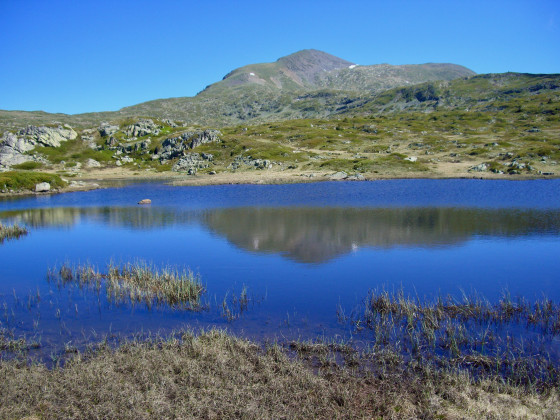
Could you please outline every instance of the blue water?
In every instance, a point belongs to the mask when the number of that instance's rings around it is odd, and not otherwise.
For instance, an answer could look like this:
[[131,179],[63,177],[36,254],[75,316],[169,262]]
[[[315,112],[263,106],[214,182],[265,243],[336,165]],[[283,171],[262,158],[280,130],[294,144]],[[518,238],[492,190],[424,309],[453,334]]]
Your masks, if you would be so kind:
[[[42,338],[45,351],[65,343],[91,339],[107,333],[163,332],[182,327],[225,327],[252,338],[347,336],[350,327],[337,323],[336,311],[339,306],[350,312],[358,306],[370,288],[399,289],[421,297],[476,292],[496,301],[504,291],[531,299],[546,297],[560,301],[560,181],[395,180],[366,182],[337,182],[285,185],[237,185],[194,187],[173,187],[157,183],[137,184],[88,192],[0,200],[0,221],[27,225],[30,235],[0,244],[0,327]],[[46,280],[47,269],[63,263],[90,262],[103,270],[109,262],[124,263],[140,259],[161,266],[188,267],[199,274],[207,289],[208,309],[199,313],[108,302],[105,295],[74,288],[59,289]],[[223,298],[240,292],[245,285],[253,301],[239,319],[229,323],[219,311]],[[151,206],[139,206],[135,203],[144,198],[152,199]],[[38,293],[41,297],[39,305],[29,300]]]

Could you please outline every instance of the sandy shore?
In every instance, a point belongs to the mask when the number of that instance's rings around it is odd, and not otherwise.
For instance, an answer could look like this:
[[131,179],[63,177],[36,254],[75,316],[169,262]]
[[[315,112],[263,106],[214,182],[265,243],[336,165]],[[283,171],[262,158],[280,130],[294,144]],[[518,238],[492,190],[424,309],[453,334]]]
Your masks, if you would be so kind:
[[[205,174],[189,175],[171,172],[136,172],[120,168],[94,170],[83,173],[80,178],[75,179],[87,182],[97,182],[101,184],[113,181],[139,181],[143,180],[168,182],[172,185],[212,185],[235,184],[275,184],[298,183],[330,181],[334,171],[268,170],[257,170],[232,172],[226,171],[213,175]],[[436,172],[402,172],[363,174],[365,180],[410,179],[492,179],[515,180],[542,179],[556,178],[557,176],[532,175],[528,174],[518,175],[497,174],[490,172],[467,172],[468,167],[457,167],[460,165],[441,165]]]

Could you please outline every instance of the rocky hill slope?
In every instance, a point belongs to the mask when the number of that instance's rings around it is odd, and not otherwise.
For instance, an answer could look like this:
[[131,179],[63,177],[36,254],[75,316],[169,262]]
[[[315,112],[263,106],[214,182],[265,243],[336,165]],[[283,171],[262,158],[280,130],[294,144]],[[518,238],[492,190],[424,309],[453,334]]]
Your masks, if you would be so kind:
[[[155,100],[124,108],[115,112],[89,113],[76,115],[50,114],[42,112],[0,111],[0,128],[20,127],[25,124],[41,124],[57,122],[68,123],[78,127],[83,127],[104,121],[143,116],[167,119],[179,119],[192,124],[222,126],[246,122],[274,121],[305,117],[325,117],[350,100],[379,93],[390,88],[403,87],[431,81],[445,81],[472,76],[474,72],[464,67],[452,64],[427,64],[394,66],[386,64],[361,66],[317,50],[303,50],[279,59],[275,62],[248,65],[234,70],[226,75],[224,79],[207,87],[195,97],[184,97]],[[306,94],[315,97],[324,97],[327,107],[321,110],[313,106],[307,107]]]

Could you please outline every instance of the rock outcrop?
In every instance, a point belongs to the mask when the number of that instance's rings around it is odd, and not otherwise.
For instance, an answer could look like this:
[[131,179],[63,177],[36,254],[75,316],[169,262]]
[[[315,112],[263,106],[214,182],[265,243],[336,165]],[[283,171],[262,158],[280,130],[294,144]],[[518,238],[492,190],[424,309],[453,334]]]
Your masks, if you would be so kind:
[[58,147],[65,141],[76,139],[77,133],[68,125],[55,127],[44,127],[29,126],[18,131],[16,135],[7,131],[0,140],[0,169],[6,170],[15,165],[34,160],[44,162],[46,160],[25,154],[32,150],[37,146]]
[[73,140],[77,137],[77,133],[68,124],[63,126],[53,127],[47,127],[43,126],[39,127],[33,126],[28,126],[18,132],[18,136],[22,137],[32,144],[33,146],[40,145],[50,147],[59,147],[61,143],[69,140]]
[[151,119],[142,119],[137,122],[133,124],[126,127],[124,131],[127,137],[140,137],[148,135],[152,135],[157,136],[160,132],[160,127],[154,123]]
[[31,156],[23,154],[33,149],[35,146],[24,139],[18,137],[12,133],[6,132],[0,141],[0,169],[8,170],[9,167],[29,161],[34,160]]
[[166,139],[162,144],[161,148],[157,152],[157,158],[164,160],[169,160],[184,155],[186,150],[195,148],[203,144],[220,141],[220,132],[216,130],[205,130],[203,131],[200,130],[192,132],[187,132],[178,137],[170,138]]
[[481,164],[470,167],[468,171],[471,172],[484,172],[488,170],[489,168],[489,166],[485,163],[481,163]]
[[329,176],[330,179],[333,180],[342,180],[348,178],[348,174],[347,173],[343,171],[339,171]]
[[201,154],[197,153],[188,153],[177,162],[172,168],[173,171],[178,172],[186,172],[190,175],[196,174],[197,170],[209,167],[213,159],[213,155],[204,153]]
[[125,144],[121,146],[116,147],[118,151],[119,150],[120,150],[124,153],[128,153],[142,151],[147,153],[151,144],[151,140],[150,139],[146,139],[146,140],[133,143],[129,144]]
[[101,163],[96,160],[90,158],[85,162],[85,166],[88,168],[96,168],[101,167]]
[[250,168],[259,169],[272,169],[272,163],[270,160],[262,159],[254,159],[250,156],[240,156],[235,157],[233,161],[227,168],[229,169],[236,170],[242,167],[242,166],[246,166]]
[[102,123],[98,129],[100,135],[103,137],[111,136],[119,130],[119,126],[108,124],[110,123]]

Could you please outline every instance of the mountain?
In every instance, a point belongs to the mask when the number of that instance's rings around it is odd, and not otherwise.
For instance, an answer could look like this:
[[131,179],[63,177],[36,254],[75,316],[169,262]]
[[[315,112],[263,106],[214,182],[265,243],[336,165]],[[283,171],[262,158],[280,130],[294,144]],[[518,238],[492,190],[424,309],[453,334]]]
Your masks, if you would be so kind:
[[318,50],[308,49],[280,58],[275,63],[264,63],[248,65],[231,71],[220,81],[208,86],[196,96],[155,100],[124,108],[117,112],[123,116],[134,116],[141,115],[184,120],[195,123],[225,125],[234,124],[244,121],[263,121],[296,117],[326,117],[331,111],[319,112],[314,114],[293,112],[289,109],[301,96],[315,92],[337,97],[336,101],[343,102],[364,94],[372,94],[400,86],[408,86],[430,81],[446,81],[473,76],[474,72],[462,66],[443,63],[433,63],[413,65],[394,65],[384,64],[361,66]]
[[385,64],[361,66],[326,53],[321,51],[311,49],[300,51],[290,55],[279,58],[275,63],[264,63],[245,66],[234,70],[226,75],[223,80],[207,87],[199,96],[222,94],[225,90],[239,87],[256,86],[265,87],[275,91],[280,90],[284,92],[307,90],[326,89],[354,91],[376,91],[393,87],[438,80],[450,80],[461,77],[473,76],[475,73],[464,67],[452,64],[435,64],[405,65],[397,66]]
[[249,65],[236,69],[227,74],[221,81],[207,87],[202,94],[212,94],[225,88],[255,84],[268,87],[277,90],[296,90],[317,87],[316,80],[321,72],[328,72],[354,66],[352,63],[321,51],[312,50],[303,50],[287,56],[280,58],[274,63],[265,63]]
[[0,128],[8,128],[29,124],[51,123],[55,121],[66,122],[83,127],[102,121],[123,119],[140,116],[180,120],[193,124],[220,126],[308,117],[327,117],[351,103],[363,103],[371,101],[371,97],[392,88],[414,86],[424,82],[448,81],[470,77],[476,73],[464,67],[453,64],[437,64],[397,65],[381,64],[362,66],[318,50],[307,49],[280,58],[272,63],[251,64],[231,71],[221,80],[207,87],[195,97],[183,97],[154,100],[121,109],[115,112],[88,113],[68,116],[63,114],[31,113],[20,111],[0,111]]

